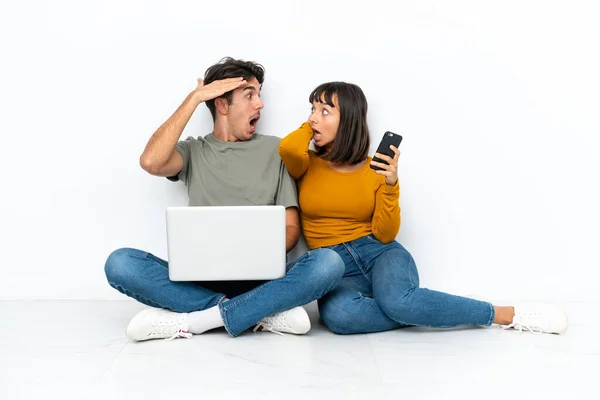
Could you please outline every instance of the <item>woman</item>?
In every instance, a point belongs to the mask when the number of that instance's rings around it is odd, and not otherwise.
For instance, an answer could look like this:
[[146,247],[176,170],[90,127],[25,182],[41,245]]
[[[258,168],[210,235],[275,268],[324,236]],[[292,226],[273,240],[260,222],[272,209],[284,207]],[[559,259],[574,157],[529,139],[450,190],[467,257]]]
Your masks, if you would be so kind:
[[[345,274],[340,284],[319,301],[319,309],[324,322],[334,333],[345,334],[376,332],[409,326],[421,326],[443,328],[464,326],[500,324],[507,328],[550,333],[564,333],[568,326],[566,314],[560,307],[547,304],[526,303],[507,307],[496,306],[486,302],[452,295],[419,287],[418,271],[411,255],[396,239],[400,226],[399,187],[397,171],[399,152],[397,148],[391,147],[395,154],[393,158],[378,153],[374,154],[390,164],[374,162],[369,155],[369,132],[367,124],[367,101],[361,89],[356,85],[343,82],[330,82],[319,86],[308,96],[312,107],[309,121],[280,141],[279,153],[298,186],[303,233],[310,249],[329,248],[337,252],[345,262]],[[371,164],[384,169],[377,171],[370,169]],[[316,150],[308,150],[312,139]]]

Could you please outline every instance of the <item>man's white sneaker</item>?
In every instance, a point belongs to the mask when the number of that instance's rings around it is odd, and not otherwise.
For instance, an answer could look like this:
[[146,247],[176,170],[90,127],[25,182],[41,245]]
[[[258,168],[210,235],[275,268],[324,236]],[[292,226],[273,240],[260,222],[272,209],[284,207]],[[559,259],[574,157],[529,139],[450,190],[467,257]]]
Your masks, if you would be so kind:
[[138,341],[153,339],[165,339],[170,340],[181,337],[186,338],[191,338],[192,334],[188,332],[189,325],[187,313],[177,313],[163,309],[152,308],[141,311],[130,322],[127,328],[127,336],[131,339]]
[[254,333],[259,330],[264,331],[269,331],[275,333],[282,334],[282,332],[300,335],[305,334],[310,330],[311,324],[308,315],[303,307],[298,306],[289,310],[274,314],[264,318],[258,323],[254,329]]
[[509,325],[502,327],[508,329],[512,328],[520,331],[527,330],[536,333],[546,333],[561,334],[567,331],[568,325],[568,321],[567,316],[563,309],[557,305],[541,303],[522,303],[514,306],[515,314],[513,318],[513,322]]

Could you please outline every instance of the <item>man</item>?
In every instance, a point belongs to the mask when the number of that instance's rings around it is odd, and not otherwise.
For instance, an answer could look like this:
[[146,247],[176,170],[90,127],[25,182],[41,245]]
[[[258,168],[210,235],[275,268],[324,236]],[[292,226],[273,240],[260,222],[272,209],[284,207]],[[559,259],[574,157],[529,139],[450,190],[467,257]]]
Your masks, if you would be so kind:
[[[169,119],[151,137],[140,159],[141,167],[151,174],[185,182],[188,189],[190,206],[269,205],[282,205],[286,207],[286,246],[288,252],[296,245],[300,232],[295,186],[278,154],[279,138],[255,133],[263,104],[260,95],[265,69],[258,63],[226,58],[207,69],[204,80],[198,78],[198,85]],[[306,253],[288,266],[286,277],[268,282],[226,282],[206,283],[169,281],[168,263],[144,251],[133,249],[118,249],[108,257],[105,270],[109,284],[119,291],[151,307],[137,314],[127,326],[127,335],[134,340],[189,337],[223,326],[233,338],[256,324],[255,329],[302,334],[310,330],[310,320],[301,306],[321,297],[338,285],[344,272],[344,265],[341,257],[331,250],[319,249]],[[213,132],[203,137],[178,140],[192,115],[200,103],[206,103],[215,122]]]

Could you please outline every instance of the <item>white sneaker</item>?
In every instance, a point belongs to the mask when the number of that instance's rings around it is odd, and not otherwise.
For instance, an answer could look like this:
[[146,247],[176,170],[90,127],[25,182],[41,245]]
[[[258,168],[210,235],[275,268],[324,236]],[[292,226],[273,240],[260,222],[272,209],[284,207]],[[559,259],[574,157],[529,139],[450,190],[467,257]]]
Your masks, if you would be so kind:
[[138,341],[153,339],[165,339],[170,340],[181,337],[186,338],[191,338],[192,334],[188,332],[189,325],[187,313],[177,313],[163,309],[151,308],[139,312],[130,322],[127,328],[127,336],[131,339]]
[[259,330],[264,331],[269,331],[283,335],[282,332],[300,335],[305,334],[310,330],[311,324],[308,315],[303,307],[298,306],[286,311],[280,312],[264,318],[258,323],[254,329],[254,333]]
[[514,306],[515,312],[513,319],[513,323],[502,328],[507,329],[512,328],[521,331],[528,330],[534,333],[546,333],[561,334],[567,331],[568,325],[568,321],[567,316],[563,309],[557,305],[541,303],[522,303]]

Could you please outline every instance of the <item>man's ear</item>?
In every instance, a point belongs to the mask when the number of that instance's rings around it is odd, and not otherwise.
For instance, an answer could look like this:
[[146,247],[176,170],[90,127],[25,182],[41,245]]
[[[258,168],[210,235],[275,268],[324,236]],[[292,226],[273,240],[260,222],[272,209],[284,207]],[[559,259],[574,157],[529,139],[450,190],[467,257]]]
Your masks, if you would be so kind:
[[216,109],[218,113],[223,115],[227,115],[228,111],[229,105],[226,98],[224,97],[220,97],[216,99],[215,98],[215,103]]

